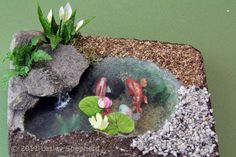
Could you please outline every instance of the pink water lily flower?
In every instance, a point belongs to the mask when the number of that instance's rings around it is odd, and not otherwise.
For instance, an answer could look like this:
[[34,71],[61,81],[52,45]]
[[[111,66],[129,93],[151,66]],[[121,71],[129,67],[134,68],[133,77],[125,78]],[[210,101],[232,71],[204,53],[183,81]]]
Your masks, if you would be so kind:
[[104,109],[109,108],[112,106],[112,100],[107,97],[101,97],[100,99],[99,97],[98,103],[99,107]]

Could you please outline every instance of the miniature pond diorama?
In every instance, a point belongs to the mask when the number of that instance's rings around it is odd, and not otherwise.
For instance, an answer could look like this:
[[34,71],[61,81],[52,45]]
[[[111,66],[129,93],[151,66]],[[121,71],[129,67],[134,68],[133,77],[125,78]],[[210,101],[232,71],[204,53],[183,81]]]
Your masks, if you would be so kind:
[[202,57],[198,50],[189,45],[166,43],[162,42],[132,39],[118,39],[103,37],[82,36],[79,32],[86,25],[92,21],[94,17],[84,20],[80,20],[76,25],[75,20],[76,11],[72,11],[71,5],[68,3],[59,9],[59,23],[55,19],[54,14],[51,9],[46,17],[38,5],[38,15],[43,31],[19,31],[14,34],[10,47],[11,52],[8,53],[6,58],[10,61],[8,101],[9,152],[10,156],[123,156],[192,156],[196,157],[207,156],[219,156],[217,142],[217,136],[214,130],[214,120],[210,103]]

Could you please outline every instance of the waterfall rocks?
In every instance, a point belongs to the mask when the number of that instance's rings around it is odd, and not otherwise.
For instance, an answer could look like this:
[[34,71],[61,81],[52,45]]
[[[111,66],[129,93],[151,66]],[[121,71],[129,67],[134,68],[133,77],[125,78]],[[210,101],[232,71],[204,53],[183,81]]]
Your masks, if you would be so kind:
[[48,62],[41,63],[35,66],[35,69],[32,69],[24,80],[29,94],[41,97],[46,96],[55,96],[62,92],[66,91],[70,91],[79,84],[80,78],[84,71],[89,67],[89,63],[82,54],[78,53],[74,47],[70,45],[59,45],[58,48],[53,51],[50,49],[50,45],[43,44],[40,48],[47,52],[52,56],[53,60]]
[[[52,56],[53,60],[49,62],[43,62],[36,64],[33,68],[29,73],[27,77],[15,77],[10,81],[9,88],[8,113],[10,118],[9,117],[8,123],[9,127],[18,128],[22,128],[20,124],[20,126],[13,124],[12,119],[16,119],[11,116],[20,111],[24,113],[26,110],[35,106],[40,97],[58,96],[60,93],[70,91],[79,84],[80,78],[83,73],[89,66],[89,62],[82,54],[77,52],[77,51],[73,46],[69,45],[59,45],[57,49],[51,51],[50,45],[44,44],[39,48],[47,52]],[[14,33],[10,48],[12,50],[17,46],[29,43],[33,37],[41,35],[41,32],[27,31],[22,31]],[[22,115],[18,122],[13,123],[21,123],[23,117]]]
[[27,110],[33,107],[38,102],[39,98],[36,97],[28,94],[25,86],[23,82],[22,83],[22,78],[18,77],[14,77],[10,80],[9,84],[8,93],[8,124],[9,128],[14,129],[19,128],[22,130],[24,130],[23,124],[23,120],[24,114]]

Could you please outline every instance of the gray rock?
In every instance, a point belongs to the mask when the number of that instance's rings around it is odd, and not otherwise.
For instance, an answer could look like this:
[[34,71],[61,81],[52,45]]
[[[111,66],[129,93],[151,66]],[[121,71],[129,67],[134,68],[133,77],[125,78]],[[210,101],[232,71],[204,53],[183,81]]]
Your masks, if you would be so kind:
[[22,130],[24,130],[23,124],[24,114],[28,109],[33,108],[36,104],[38,102],[39,98],[32,96],[28,94],[25,86],[23,83],[22,79],[19,77],[14,77],[10,80],[9,84],[8,93],[8,124],[9,128],[14,129],[19,128]]
[[40,97],[49,96],[54,96],[59,94],[65,91],[71,91],[74,87],[78,85],[82,74],[89,67],[89,63],[82,54],[78,53],[76,49],[72,46],[68,45],[58,45],[58,48],[53,51],[50,49],[50,45],[44,44],[39,48],[48,52],[52,56],[53,60],[52,61],[36,64],[37,69],[32,69],[28,75],[23,81],[26,87],[29,94]]
[[[57,76],[64,82],[65,86],[64,88],[68,88],[70,90],[79,84],[79,83],[81,76],[85,70],[89,67],[89,62],[82,54],[77,52],[77,51],[73,46],[69,45],[58,45],[58,48],[54,51],[50,53],[53,58],[53,60],[49,62],[46,62],[46,63]],[[48,45],[45,46],[49,47]]]
[[[24,130],[23,124],[24,114],[27,110],[35,106],[39,99],[39,98],[29,95],[21,77],[14,77],[10,80],[8,90],[8,127],[12,129],[21,128],[19,129]],[[34,36],[38,36],[42,35],[42,32],[36,31],[19,31],[15,33],[14,32],[10,46],[10,51],[11,51],[16,47],[20,45],[27,44],[31,42],[31,40]],[[10,61],[10,69],[14,69],[14,67]]]
[[36,31],[17,31],[19,32],[15,32],[13,35],[12,40],[10,46],[10,51],[12,51],[15,47],[26,44],[30,43],[32,38],[36,36],[38,36],[42,35],[42,32]]
[[26,87],[28,93],[29,93],[32,95],[40,97],[48,96],[52,96],[62,91],[64,86],[63,85],[64,83],[59,79],[57,75],[48,68],[44,67],[36,69],[32,69],[28,75],[23,81]]

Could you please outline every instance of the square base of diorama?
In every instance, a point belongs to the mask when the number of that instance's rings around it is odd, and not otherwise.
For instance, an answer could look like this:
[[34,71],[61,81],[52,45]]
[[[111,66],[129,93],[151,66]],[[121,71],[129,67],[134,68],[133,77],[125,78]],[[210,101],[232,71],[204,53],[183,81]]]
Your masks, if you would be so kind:
[[[130,39],[118,39],[102,37],[79,36],[79,43],[77,38],[71,42],[79,50],[84,52],[89,51],[93,51],[94,55],[101,57],[115,56],[122,57],[134,57],[143,60],[148,60],[157,64],[161,67],[166,69],[176,76],[176,77],[184,86],[193,85],[201,87],[207,87],[202,55],[201,55],[199,51],[189,45],[168,43],[153,41]],[[114,137],[106,135],[100,132],[94,131],[90,132],[80,131],[73,132],[68,134],[55,136],[47,139],[40,139],[29,133],[20,129],[13,130],[9,129],[9,150],[10,156],[88,156],[138,156],[138,155],[142,156],[142,152],[137,149],[130,148],[130,145],[135,137],[116,136]],[[162,156],[150,153],[143,156]],[[210,102],[209,104],[209,110],[211,107]],[[216,147],[216,152],[218,152]]]

